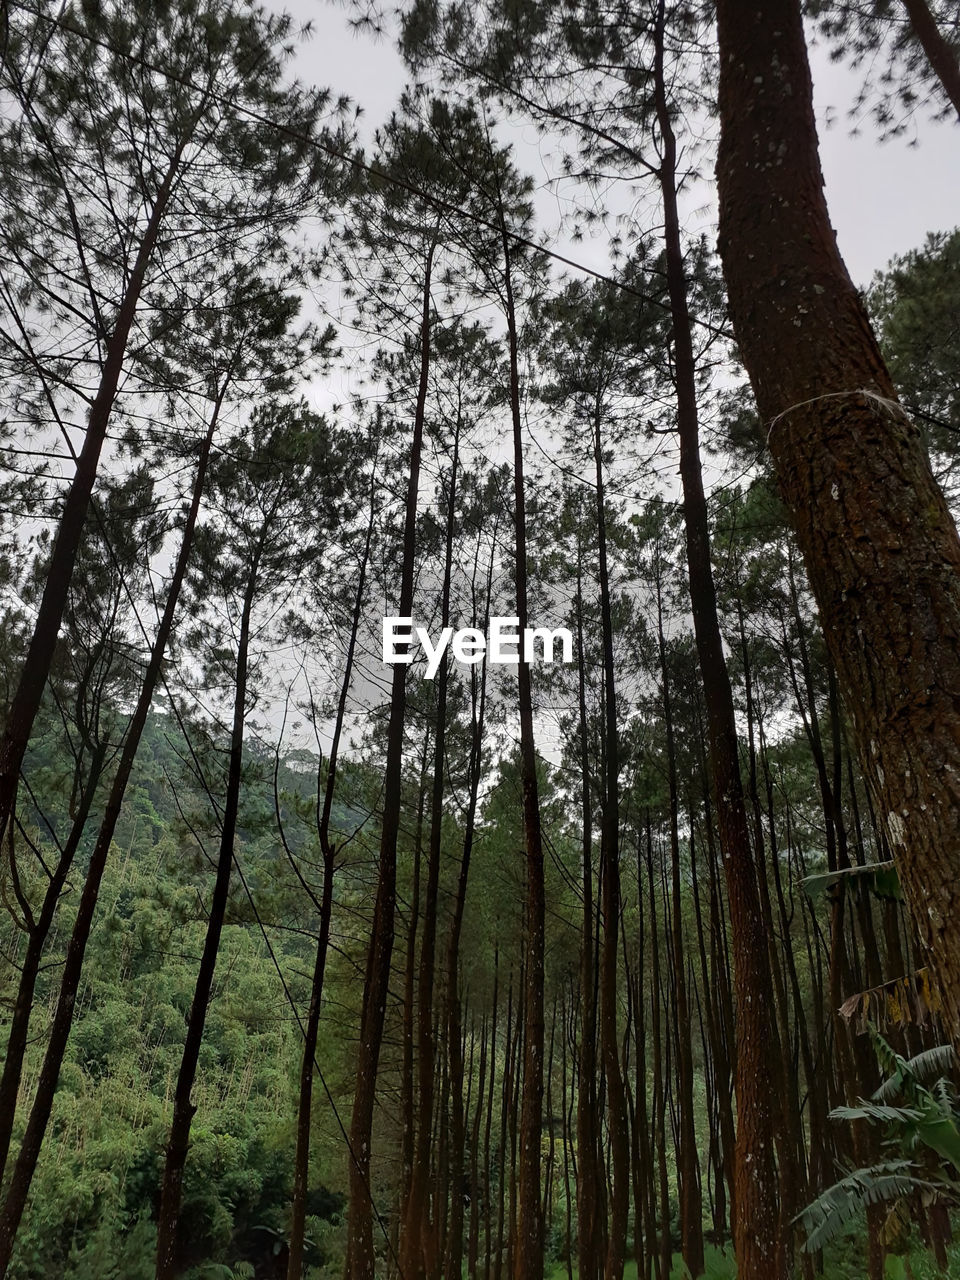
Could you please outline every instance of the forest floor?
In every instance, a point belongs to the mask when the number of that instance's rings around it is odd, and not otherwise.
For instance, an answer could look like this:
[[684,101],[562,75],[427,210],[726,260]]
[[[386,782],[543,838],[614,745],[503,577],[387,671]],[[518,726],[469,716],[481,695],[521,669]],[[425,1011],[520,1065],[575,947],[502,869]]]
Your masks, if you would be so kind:
[[[918,1244],[906,1257],[911,1271],[907,1272],[903,1257],[888,1256],[886,1267],[886,1280],[909,1280],[910,1272],[914,1280],[960,1280],[960,1242],[950,1248],[947,1271],[939,1271],[931,1254]],[[822,1280],[863,1280],[864,1270],[865,1243],[862,1237],[851,1236],[842,1240],[827,1254]],[[706,1269],[703,1280],[736,1280],[736,1266],[730,1255],[708,1245],[706,1249]],[[545,1273],[545,1280],[569,1280],[567,1266],[558,1261]],[[681,1255],[676,1253],[670,1280],[687,1280],[688,1273],[683,1265]],[[624,1269],[624,1280],[637,1280],[637,1265],[631,1261]],[[577,1271],[574,1267],[572,1274],[573,1280],[577,1280]]]

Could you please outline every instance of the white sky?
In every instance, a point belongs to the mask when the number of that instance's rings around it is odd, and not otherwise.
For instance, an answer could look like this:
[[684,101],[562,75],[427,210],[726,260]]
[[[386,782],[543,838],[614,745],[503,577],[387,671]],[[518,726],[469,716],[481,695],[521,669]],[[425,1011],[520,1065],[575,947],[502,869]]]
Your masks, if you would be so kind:
[[[879,144],[871,121],[865,121],[860,136],[851,137],[847,114],[858,88],[858,76],[843,65],[830,63],[824,49],[814,47],[811,56],[827,198],[843,255],[854,281],[862,285],[895,254],[920,246],[928,231],[952,229],[960,220],[960,133],[953,123],[934,125],[921,118],[918,122],[919,146],[910,146],[910,137]],[[287,9],[299,22],[312,21],[315,33],[298,55],[297,70],[302,79],[350,96],[364,111],[364,134],[385,118],[396,103],[407,77],[402,62],[389,42],[350,30],[348,8],[325,0],[276,0],[277,7]],[[535,132],[530,128],[518,136],[518,161],[539,179],[546,177]],[[601,267],[603,255],[599,245],[580,244],[571,255]]]
[[[921,146],[911,146],[907,137],[880,144],[868,119],[858,137],[851,136],[848,114],[860,83],[847,67],[830,62],[824,49],[812,48],[816,106],[828,203],[843,257],[856,284],[867,285],[874,270],[883,267],[892,256],[921,245],[928,231],[949,229],[960,223],[960,133],[955,126],[917,121]],[[313,21],[313,36],[298,52],[294,71],[306,83],[328,87],[335,95],[345,95],[362,108],[361,135],[365,141],[396,106],[408,75],[391,42],[350,29],[348,5],[322,0],[268,0],[271,4],[289,11],[298,22]],[[518,165],[544,185],[536,201],[543,234],[556,233],[560,206],[547,180],[559,171],[534,127],[517,126],[503,131],[516,148]],[[555,246],[564,254],[603,271],[610,266],[604,237],[575,244],[564,234]],[[691,227],[700,226],[711,237],[713,189],[705,182],[687,195]],[[336,374],[314,389],[323,399],[341,398],[351,378]],[[362,662],[357,684],[366,684],[368,694],[384,669],[374,660]],[[551,757],[550,730],[539,727],[539,749]]]

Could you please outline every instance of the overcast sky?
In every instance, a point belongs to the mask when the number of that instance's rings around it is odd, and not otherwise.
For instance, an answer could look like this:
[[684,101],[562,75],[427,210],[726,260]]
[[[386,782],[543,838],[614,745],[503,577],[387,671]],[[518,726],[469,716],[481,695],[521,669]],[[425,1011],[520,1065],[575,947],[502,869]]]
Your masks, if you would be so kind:
[[[912,148],[903,138],[880,145],[868,120],[859,137],[851,137],[847,115],[859,86],[856,78],[846,67],[830,63],[824,52],[814,48],[812,58],[828,202],[842,252],[855,282],[862,285],[893,256],[920,245],[928,231],[953,228],[960,220],[960,133],[955,126],[920,123],[921,146]],[[302,80],[347,96],[363,108],[361,134],[366,141],[396,105],[408,76],[391,43],[350,29],[347,8],[323,0],[267,0],[277,8],[287,9],[299,22],[313,20],[314,36],[298,52],[296,72]],[[542,186],[536,205],[541,218],[541,230],[548,238],[556,233],[560,208],[548,180],[558,171],[555,159],[532,127],[518,127],[505,131],[517,150],[517,162]],[[557,246],[566,254],[601,270],[609,265],[605,238],[574,244],[564,236]],[[333,372],[314,389],[320,409],[345,395],[351,382],[347,371]],[[712,239],[710,207],[696,208],[712,199],[712,187],[705,185],[687,199],[691,224],[705,229]],[[372,657],[357,681],[375,701],[384,670]],[[553,736],[548,726],[539,725],[540,750],[553,757]],[[312,745],[295,732],[291,738]],[[837,122],[827,128],[828,115]],[[356,723],[363,724],[362,707]]]
[[[879,144],[869,119],[858,137],[850,137],[847,113],[858,88],[857,76],[842,65],[831,64],[824,50],[812,49],[816,105],[829,208],[846,264],[857,284],[866,284],[874,270],[885,265],[891,256],[921,245],[927,231],[952,229],[960,220],[960,132],[954,124],[933,125],[921,118],[918,129],[920,146],[911,146],[907,138]],[[285,9],[300,21],[312,20],[315,34],[299,55],[297,73],[304,79],[349,96],[364,109],[365,133],[386,117],[395,104],[407,78],[403,64],[390,43],[350,30],[347,8],[321,0],[276,0],[276,7]],[[518,161],[540,182],[548,176],[533,129],[518,138]],[[599,246],[580,245],[574,250],[592,265],[600,265],[603,249]],[[544,197],[538,207],[547,211],[551,206]],[[827,127],[828,113],[836,122]]]

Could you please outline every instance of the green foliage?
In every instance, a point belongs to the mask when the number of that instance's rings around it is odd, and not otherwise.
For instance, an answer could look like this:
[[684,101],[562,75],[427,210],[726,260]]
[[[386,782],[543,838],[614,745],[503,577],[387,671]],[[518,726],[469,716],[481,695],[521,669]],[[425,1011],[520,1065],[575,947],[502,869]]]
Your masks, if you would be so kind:
[[[852,1171],[826,1190],[797,1216],[806,1234],[804,1249],[815,1252],[837,1237],[869,1206],[890,1205],[887,1232],[891,1245],[901,1243],[909,1223],[908,1197],[919,1195],[928,1203],[935,1198],[955,1205],[960,1197],[960,1107],[953,1087],[945,1076],[939,1076],[928,1086],[926,1082],[935,1073],[955,1064],[954,1052],[947,1045],[923,1053],[909,1060],[896,1053],[877,1033],[872,1034],[877,1057],[888,1075],[871,1100],[831,1111],[834,1120],[865,1122],[879,1127],[885,1132],[884,1146],[902,1156]],[[892,1098],[901,1097],[905,1105],[892,1105]]]
[[[170,1102],[205,924],[199,893],[206,892],[205,873],[195,875],[170,778],[185,809],[200,806],[176,767],[176,753],[185,751],[168,722],[154,718],[149,722],[124,814],[124,843],[108,864],[74,1025],[34,1186],[31,1209],[19,1233],[10,1280],[150,1280],[154,1273],[155,1228],[152,1222],[169,1124]],[[183,1221],[196,1277],[251,1276],[253,1263],[285,1236],[294,1145],[292,1121],[301,1040],[258,927],[237,902],[224,932],[220,975],[210,1007],[195,1098],[198,1108],[186,1173]],[[312,1264],[337,1245],[334,1222],[342,1204],[340,1163],[318,1142],[310,1183]],[[286,869],[269,835],[247,830],[237,847],[251,881],[272,884],[283,919]],[[294,935],[271,939],[298,1007],[304,1008],[311,941]],[[58,947],[70,933],[76,902],[65,901]],[[28,1053],[27,1074],[32,1079],[44,1047],[41,1034]],[[323,1027],[318,1052],[329,1063],[339,1051]],[[45,1004],[58,969],[55,964],[41,977],[40,1004]],[[316,1122],[321,1136],[333,1123],[329,1114]],[[268,798],[257,792],[251,785],[250,805]]]
[[928,440],[942,479],[951,478],[956,468],[960,438],[960,240],[960,230],[929,234],[923,247],[892,259],[884,271],[876,273],[865,296],[890,373],[906,408],[915,415]]

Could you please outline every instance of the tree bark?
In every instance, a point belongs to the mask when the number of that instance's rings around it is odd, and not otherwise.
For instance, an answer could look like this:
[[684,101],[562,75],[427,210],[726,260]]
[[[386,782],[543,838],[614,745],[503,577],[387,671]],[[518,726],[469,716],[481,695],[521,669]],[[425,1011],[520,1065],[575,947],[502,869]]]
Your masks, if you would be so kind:
[[[538,792],[530,664],[522,656],[518,664],[518,700],[520,739],[520,764],[526,881],[524,934],[525,954],[522,1090],[520,1114],[517,1224],[513,1262],[513,1280],[529,1280],[542,1274],[544,1251],[542,1206],[540,1182],[542,1112],[543,1107],[545,894],[544,865]],[[528,626],[526,521],[518,343],[509,243],[501,202],[499,209],[504,260],[504,287],[509,353],[509,386],[514,452],[515,586],[519,631],[522,638]]]
[[[448,676],[448,663],[444,655],[437,675],[436,714],[427,873],[417,990],[417,1063],[418,1103],[415,1118],[414,1154],[405,1212],[400,1267],[405,1280],[421,1280],[436,1273],[439,1261],[435,1222],[431,1219],[430,1190],[431,1153],[435,1137],[433,1130],[435,1051],[433,1031],[436,943],[446,756],[445,752]],[[454,436],[445,529],[444,571],[441,592],[440,630],[445,630],[449,621],[461,421],[457,419]],[[459,1051],[460,1029],[456,1032]]]
[[798,0],[718,0],[721,135],[718,161],[720,240],[733,323],[759,406],[780,486],[795,526],[864,771],[888,835],[905,894],[941,989],[944,1020],[955,1043],[960,1043],[960,953],[955,944],[960,894],[960,540],[916,427],[901,410],[860,300],[840,256],[824,199],[805,41]]
[[27,945],[21,966],[6,1048],[2,1076],[0,1080],[0,1182],[3,1177],[10,1146],[36,988],[44,948],[62,892],[85,830],[106,755],[106,747],[101,745],[92,761],[79,807],[55,868],[48,883],[38,916],[27,922]]
[[604,790],[601,823],[602,910],[603,926],[599,965],[601,1047],[607,1090],[607,1129],[612,1169],[604,1274],[605,1280],[622,1280],[626,1252],[630,1191],[630,1154],[626,1099],[619,1055],[617,970],[621,896],[620,885],[619,754],[612,612],[608,565],[601,418],[601,398],[598,392],[593,425],[598,549],[598,583],[600,591],[603,665],[604,749]]
[[[485,719],[487,664],[485,656],[482,661],[478,689],[475,668],[471,668],[473,727],[469,773],[469,795],[464,824],[464,833],[454,910],[447,947],[446,966],[447,1032],[452,1104],[450,1131],[450,1156],[452,1183],[450,1220],[445,1249],[443,1274],[446,1280],[461,1280],[463,1265],[463,1204],[462,1187],[466,1132],[466,1117],[462,1102],[464,1063],[461,1049],[462,1015],[459,987],[460,945],[474,839],[479,792],[483,769],[483,742]],[[476,1268],[477,1147],[483,1100],[486,1040],[484,1035],[481,1050],[475,1121],[472,1134],[470,1197],[471,1221],[468,1274],[474,1276]],[[485,613],[488,618],[494,558],[492,554],[487,578]]]
[[597,1127],[596,1016],[594,953],[593,854],[591,781],[586,708],[586,667],[583,629],[582,552],[582,533],[578,522],[576,619],[581,806],[582,888],[582,919],[580,943],[580,1038],[578,1060],[577,1114],[577,1149],[578,1273],[582,1280],[595,1280],[600,1272],[602,1255],[598,1199],[600,1169]]

